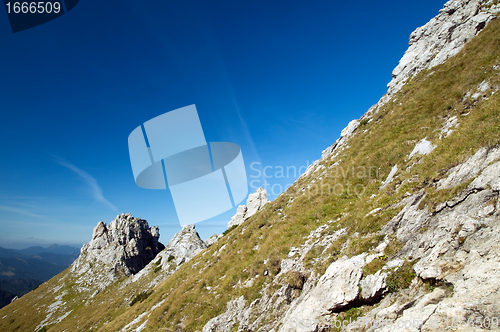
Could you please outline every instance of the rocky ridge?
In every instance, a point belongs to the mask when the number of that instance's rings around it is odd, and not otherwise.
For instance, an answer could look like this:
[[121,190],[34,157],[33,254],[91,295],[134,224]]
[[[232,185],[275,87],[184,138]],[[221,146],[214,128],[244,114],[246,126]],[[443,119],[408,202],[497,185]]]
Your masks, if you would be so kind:
[[132,217],[129,213],[119,215],[107,226],[102,220],[94,228],[91,241],[82,247],[80,255],[70,267],[71,272],[79,278],[78,284],[87,287],[102,289],[123,276],[130,276],[137,273],[153,260],[164,247],[158,240],[160,236],[158,226],[149,227],[146,220]]
[[[305,173],[307,175],[316,168],[319,163],[327,158],[333,159],[346,147],[348,138],[355,132],[362,120],[370,121],[374,114],[385,104],[414,76],[424,70],[434,68],[459,52],[465,44],[477,35],[491,20],[495,19],[500,11],[500,4],[492,0],[449,0],[435,17],[423,26],[412,32],[409,39],[409,47],[392,73],[392,79],[388,84],[388,92],[358,120],[352,120],[342,131],[336,142],[322,152],[321,159],[309,166]],[[478,97],[482,90],[480,86]]]
[[471,0],[449,0],[435,17],[423,26],[412,32],[409,39],[409,47],[397,66],[392,73],[392,79],[388,84],[388,93],[380,100],[383,104],[404,85],[406,81],[423,70],[432,68],[442,63],[459,52],[467,42],[476,36],[500,11],[500,4],[490,0],[475,1]]

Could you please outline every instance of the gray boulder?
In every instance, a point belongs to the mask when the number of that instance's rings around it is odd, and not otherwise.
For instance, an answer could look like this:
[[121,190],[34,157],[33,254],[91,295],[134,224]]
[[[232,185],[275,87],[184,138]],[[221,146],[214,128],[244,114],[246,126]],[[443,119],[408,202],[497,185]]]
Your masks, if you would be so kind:
[[388,275],[380,270],[374,274],[369,275],[364,278],[360,283],[361,289],[361,298],[368,301],[376,298],[383,294],[386,288],[385,280]]
[[358,298],[359,290],[359,283],[362,276],[362,271],[356,259],[360,257],[354,257],[350,259],[343,257],[330,265],[325,273],[319,280],[317,284],[302,300],[302,301],[288,311],[284,319],[284,322],[278,332],[293,332],[291,331],[310,332],[317,331],[320,318],[333,312],[339,310]]

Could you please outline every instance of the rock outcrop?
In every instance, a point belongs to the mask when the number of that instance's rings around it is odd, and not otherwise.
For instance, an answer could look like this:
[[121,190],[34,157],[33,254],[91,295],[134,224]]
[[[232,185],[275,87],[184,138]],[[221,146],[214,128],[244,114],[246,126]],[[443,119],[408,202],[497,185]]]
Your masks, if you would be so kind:
[[164,252],[162,252],[162,256],[174,262],[177,266],[187,261],[188,261],[201,251],[207,247],[206,243],[202,240],[196,230],[194,225],[185,225],[179,232],[175,234],[165,248]]
[[149,227],[147,221],[139,218],[134,218],[128,213],[119,215],[107,226],[104,222],[100,221],[94,229],[91,241],[87,244],[83,245],[80,255],[71,266],[71,271],[76,275],[82,276],[82,282],[86,284],[96,286],[103,288],[118,278],[124,276],[129,276],[137,273],[156,257],[156,256],[164,247],[158,240],[160,236],[158,226]]
[[222,234],[214,234],[208,238],[205,242],[207,246],[209,246],[213,244],[219,240],[222,236]]
[[228,229],[232,227],[240,224],[246,219],[252,216],[258,211],[268,202],[266,190],[259,187],[256,192],[249,195],[247,200],[247,204],[238,206],[237,213],[233,216],[228,224]]
[[325,273],[319,280],[316,286],[309,291],[297,305],[291,308],[283,320],[284,323],[279,331],[285,332],[286,331],[314,331],[318,328],[313,324],[296,324],[297,321],[302,322],[316,320],[347,305],[351,302],[357,299],[359,292],[358,286],[362,276],[362,272],[361,267],[357,264],[356,259],[347,259],[346,257],[336,261],[330,265]]
[[[354,132],[358,128],[360,121],[358,120],[352,120],[341,132],[340,137],[336,140],[334,144],[333,144],[322,152],[322,155],[320,161],[324,160],[329,157],[332,158],[336,156],[335,152],[341,151],[348,139]],[[307,169],[304,174],[305,176],[309,173]],[[307,168],[314,168],[313,164]]]
[[451,0],[446,3],[437,16],[432,19],[425,25],[416,29],[410,36],[409,41],[409,47],[400,61],[397,67],[392,71],[392,80],[388,84],[388,97],[399,91],[406,81],[413,76],[423,70],[432,68],[444,62],[449,58],[458,53],[466,43],[477,35],[500,11],[500,4],[496,4],[492,1],[484,0],[480,1],[462,0]]
[[[446,3],[437,16],[431,19],[428,23],[412,32],[409,39],[409,47],[392,73],[392,79],[388,84],[388,92],[358,120],[353,120],[343,129],[339,138],[330,146],[323,151],[320,159],[308,167],[304,176],[315,170],[319,163],[327,158],[333,158],[345,148],[349,137],[353,135],[359,126],[360,121],[370,121],[373,114],[399,91],[409,79],[423,70],[430,69],[442,63],[460,51],[467,42],[473,38],[493,19],[500,13],[500,4],[496,4],[490,0],[451,0]],[[478,88],[478,95],[485,91],[486,87],[482,86]]]
[[184,225],[180,231],[176,233],[163,250],[142,270],[137,274],[131,278],[130,282],[135,282],[151,273],[155,276],[146,288],[150,289],[157,285],[167,277],[176,271],[183,263],[187,262],[208,246],[200,237],[196,230],[194,225]]

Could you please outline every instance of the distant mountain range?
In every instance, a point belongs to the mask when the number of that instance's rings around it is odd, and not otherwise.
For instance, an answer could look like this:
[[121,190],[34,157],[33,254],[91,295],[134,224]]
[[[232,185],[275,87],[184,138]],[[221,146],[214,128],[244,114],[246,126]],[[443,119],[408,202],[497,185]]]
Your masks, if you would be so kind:
[[7,249],[0,246],[0,308],[8,304],[16,296],[20,297],[35,288],[42,283],[63,271],[78,257],[80,250],[74,247],[54,244],[46,248],[39,246],[35,246],[24,249]]
[[[78,256],[80,252],[80,249],[70,246],[54,244],[46,248],[39,246],[34,246],[24,249],[19,250],[17,249],[7,249],[1,248],[4,250],[12,251],[13,252],[27,256],[36,255],[42,253],[48,253],[62,255],[72,255],[76,254]],[[1,256],[1,250],[0,252],[0,258]]]

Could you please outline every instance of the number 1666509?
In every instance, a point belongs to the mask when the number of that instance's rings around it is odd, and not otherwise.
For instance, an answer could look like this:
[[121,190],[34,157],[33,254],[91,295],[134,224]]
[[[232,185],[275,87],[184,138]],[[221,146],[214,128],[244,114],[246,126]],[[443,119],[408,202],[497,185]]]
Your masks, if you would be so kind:
[[14,2],[12,5],[9,1],[6,5],[8,14],[12,13],[19,14],[19,13],[26,14],[30,13],[31,14],[36,14],[36,13],[40,14],[47,13],[47,14],[54,13],[59,13],[61,10],[61,4],[58,2]]

